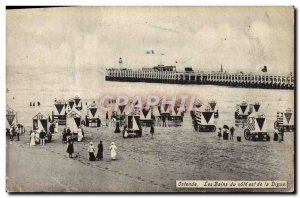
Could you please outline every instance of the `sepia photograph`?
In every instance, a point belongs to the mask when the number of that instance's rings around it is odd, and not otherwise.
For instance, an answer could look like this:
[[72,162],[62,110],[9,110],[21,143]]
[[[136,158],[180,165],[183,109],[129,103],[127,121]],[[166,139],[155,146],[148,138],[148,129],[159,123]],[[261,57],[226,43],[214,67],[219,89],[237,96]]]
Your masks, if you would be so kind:
[[135,7],[75,6],[71,7],[7,7],[5,11],[6,25],[6,193],[54,192],[71,193],[83,192],[88,193],[230,193],[294,193],[296,180],[295,93],[296,81],[295,70],[295,6],[211,6],[181,6]]

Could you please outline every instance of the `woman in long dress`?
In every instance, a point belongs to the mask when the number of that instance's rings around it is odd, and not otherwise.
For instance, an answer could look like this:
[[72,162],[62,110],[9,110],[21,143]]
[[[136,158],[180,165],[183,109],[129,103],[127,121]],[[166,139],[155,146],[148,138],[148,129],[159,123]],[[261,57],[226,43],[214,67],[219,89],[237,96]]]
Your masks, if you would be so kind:
[[109,148],[111,151],[111,159],[115,160],[116,158],[117,153],[116,152],[117,148],[114,142],[112,142],[110,148]]
[[83,138],[82,130],[80,126],[77,131],[78,135],[78,142],[81,142]]
[[90,162],[91,161],[95,161],[96,159],[94,154],[95,150],[95,149],[92,142],[90,142],[90,146],[88,147],[89,157]]
[[103,145],[101,140],[100,143],[98,144],[98,148],[97,157],[96,155],[97,160],[102,160],[103,158]]
[[57,133],[58,133],[58,122],[56,121],[55,123],[54,132]]
[[35,142],[35,135],[36,137],[35,132],[32,131],[30,137],[30,146],[35,146],[36,145]]

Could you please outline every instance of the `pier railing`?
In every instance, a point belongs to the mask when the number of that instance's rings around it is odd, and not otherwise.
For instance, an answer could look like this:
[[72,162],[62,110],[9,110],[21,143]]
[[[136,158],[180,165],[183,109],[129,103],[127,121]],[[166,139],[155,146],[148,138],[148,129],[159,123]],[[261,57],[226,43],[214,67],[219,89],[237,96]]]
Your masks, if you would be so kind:
[[105,79],[108,81],[142,82],[157,83],[184,84],[189,84],[212,85],[219,85],[237,87],[261,88],[272,89],[294,89],[294,78],[293,74],[287,75],[276,75],[265,73],[261,74],[245,73],[239,72],[241,73],[214,72],[205,72],[201,71],[193,72],[164,71],[144,70],[118,69],[107,69]]

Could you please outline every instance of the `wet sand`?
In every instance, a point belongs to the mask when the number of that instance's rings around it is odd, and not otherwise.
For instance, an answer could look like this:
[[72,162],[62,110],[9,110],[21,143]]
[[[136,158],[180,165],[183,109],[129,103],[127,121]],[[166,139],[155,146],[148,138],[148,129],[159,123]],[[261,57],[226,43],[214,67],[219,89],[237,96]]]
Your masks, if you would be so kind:
[[[66,150],[68,145],[61,142],[61,130],[55,134],[51,143],[46,144],[44,148],[41,146],[29,147],[29,134],[21,135],[21,142],[7,141],[7,191],[12,192],[77,192],[81,191],[90,192],[137,192],[175,192],[186,191],[190,192],[233,191],[229,189],[176,189],[175,180],[267,180],[288,181],[288,189],[275,189],[271,191],[294,191],[294,133],[285,133],[285,141],[280,143],[272,141],[268,142],[257,142],[247,141],[242,137],[242,142],[237,142],[236,138],[228,141],[218,140],[217,133],[199,133],[194,131],[192,127],[190,117],[186,114],[183,127],[156,127],[153,140],[149,133],[149,128],[144,128],[143,138],[123,139],[121,134],[114,134],[114,127],[92,128],[85,128],[85,137],[83,142],[75,142],[74,146],[75,152],[75,159],[69,159]],[[101,139],[104,145],[104,159],[101,161],[89,162],[87,148],[91,140],[96,147]],[[110,160],[109,144],[114,141],[117,147],[117,161]],[[255,192],[268,191],[268,189],[237,189],[234,191],[251,191]],[[235,135],[242,135],[240,129]]]

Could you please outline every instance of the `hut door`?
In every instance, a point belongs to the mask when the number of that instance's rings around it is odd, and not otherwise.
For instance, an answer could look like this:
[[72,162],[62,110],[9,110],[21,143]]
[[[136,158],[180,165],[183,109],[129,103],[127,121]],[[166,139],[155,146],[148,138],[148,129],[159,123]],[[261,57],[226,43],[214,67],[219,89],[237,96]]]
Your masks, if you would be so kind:
[[48,128],[47,127],[47,119],[40,120],[41,123],[43,128],[42,130],[44,130],[44,132],[47,132]]

